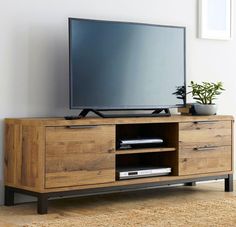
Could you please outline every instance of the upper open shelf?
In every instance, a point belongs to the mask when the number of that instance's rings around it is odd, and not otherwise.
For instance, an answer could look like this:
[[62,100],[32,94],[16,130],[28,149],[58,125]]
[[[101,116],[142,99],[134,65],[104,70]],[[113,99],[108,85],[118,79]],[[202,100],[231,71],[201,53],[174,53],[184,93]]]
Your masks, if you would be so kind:
[[[152,124],[148,123],[146,124],[126,124],[116,125],[116,154],[125,154],[159,152],[164,152],[175,151],[178,147],[178,123],[156,123]],[[151,144],[153,145],[147,144],[148,145],[142,144],[140,147],[136,146],[126,149],[120,149],[119,142],[121,140],[131,140],[140,139],[145,138],[145,139],[154,138],[158,138],[163,140],[163,143],[159,144]]]

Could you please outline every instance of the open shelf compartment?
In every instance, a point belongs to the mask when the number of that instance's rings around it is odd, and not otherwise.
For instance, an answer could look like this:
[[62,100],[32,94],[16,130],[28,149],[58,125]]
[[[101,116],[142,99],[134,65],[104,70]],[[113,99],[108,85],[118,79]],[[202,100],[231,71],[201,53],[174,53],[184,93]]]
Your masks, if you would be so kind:
[[[157,123],[155,124],[125,124],[117,125],[116,128],[116,149],[118,154],[126,153],[159,152],[170,151],[174,151],[178,149],[178,124],[176,123]],[[158,138],[163,139],[163,143],[159,144],[155,144],[150,147],[143,145],[138,148],[137,147],[128,149],[120,149],[120,145],[119,141],[122,140],[138,139],[142,138]]]
[[[135,169],[139,170],[146,167],[151,169],[160,168],[171,168],[171,172],[169,176],[178,176],[178,123],[157,123],[155,124],[124,124],[116,126],[116,171],[124,170]],[[138,139],[141,138],[158,138],[163,139],[163,144],[155,144],[155,146],[150,147],[146,147],[142,145],[140,148],[136,146],[137,147],[126,149],[120,149],[119,142],[120,140],[133,139]],[[116,180],[119,180],[118,176]]]
[[175,152],[159,152],[155,153],[148,153],[130,154],[116,155],[116,170],[118,171],[122,169],[123,170],[133,168],[138,170],[139,169],[145,167],[150,167],[150,169],[157,168],[163,168],[161,167],[167,168],[171,168],[171,172],[169,175],[175,176],[177,175],[178,165],[178,161]]

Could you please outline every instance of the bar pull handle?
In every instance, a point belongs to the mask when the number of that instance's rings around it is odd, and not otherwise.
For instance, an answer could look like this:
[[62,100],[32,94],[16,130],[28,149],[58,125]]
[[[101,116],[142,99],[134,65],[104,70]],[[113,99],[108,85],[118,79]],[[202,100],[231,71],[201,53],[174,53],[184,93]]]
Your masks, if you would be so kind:
[[214,124],[218,122],[216,121],[195,121],[192,123],[197,124]]
[[205,151],[214,150],[218,147],[216,146],[206,146],[202,147],[195,147],[194,150],[197,151]]
[[97,125],[70,125],[72,126],[67,126],[67,128],[72,129],[92,129],[97,127]]

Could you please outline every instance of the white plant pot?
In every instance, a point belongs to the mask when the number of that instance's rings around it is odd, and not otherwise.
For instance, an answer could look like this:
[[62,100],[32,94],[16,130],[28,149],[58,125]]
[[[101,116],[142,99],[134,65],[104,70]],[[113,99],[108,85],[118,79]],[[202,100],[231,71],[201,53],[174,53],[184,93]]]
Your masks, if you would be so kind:
[[215,115],[217,112],[217,105],[215,104],[194,104],[194,107],[197,115]]

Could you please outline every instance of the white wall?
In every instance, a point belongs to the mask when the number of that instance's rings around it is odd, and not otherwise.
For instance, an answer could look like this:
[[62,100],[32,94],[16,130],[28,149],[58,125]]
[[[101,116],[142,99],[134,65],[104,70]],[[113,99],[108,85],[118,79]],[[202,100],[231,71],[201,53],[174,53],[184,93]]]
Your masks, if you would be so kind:
[[[187,80],[223,81],[227,90],[219,101],[219,113],[236,115],[235,95],[236,87],[236,38],[232,41],[201,40],[196,38],[197,24],[197,0],[95,0],[41,0],[37,1],[27,0],[0,0],[0,95],[0,161],[3,162],[3,118],[8,117],[49,116],[63,116],[69,113],[68,106],[68,41],[67,18],[73,17],[142,22],[175,25],[182,25],[187,27]],[[3,198],[3,171],[1,166],[0,176],[1,186],[0,203]]]

